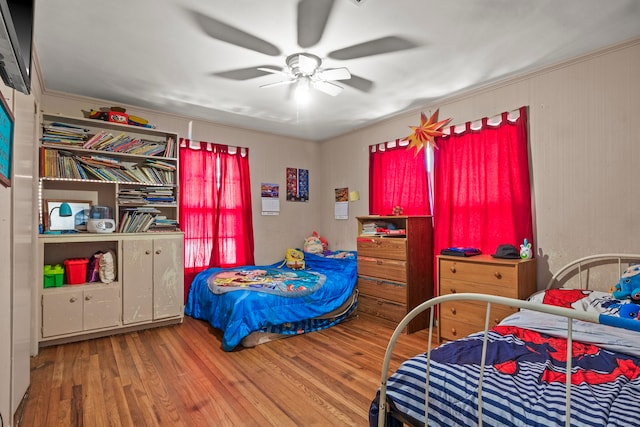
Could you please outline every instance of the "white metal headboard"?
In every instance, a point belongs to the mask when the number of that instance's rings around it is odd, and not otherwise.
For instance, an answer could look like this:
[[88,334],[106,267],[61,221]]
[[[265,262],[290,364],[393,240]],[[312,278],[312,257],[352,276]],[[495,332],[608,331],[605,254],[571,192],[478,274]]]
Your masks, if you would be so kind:
[[[572,261],[564,266],[553,275],[547,284],[546,289],[551,289],[565,282],[571,277],[577,276],[578,286],[572,285],[571,288],[590,289],[589,272],[591,268],[606,266],[617,265],[617,278],[619,278],[628,265],[634,263],[640,263],[640,254],[607,253],[609,254],[599,254],[583,257]],[[598,289],[602,291],[607,289]],[[599,287],[602,288],[602,283]],[[610,284],[612,286],[615,282]]]

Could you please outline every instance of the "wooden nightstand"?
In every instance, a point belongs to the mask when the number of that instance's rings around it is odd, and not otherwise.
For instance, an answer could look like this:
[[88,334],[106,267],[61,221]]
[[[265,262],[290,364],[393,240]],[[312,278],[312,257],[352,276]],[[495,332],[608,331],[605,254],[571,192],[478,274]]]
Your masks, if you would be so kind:
[[[494,258],[489,255],[479,255],[471,257],[460,257],[439,255],[437,259],[438,279],[438,295],[445,295],[455,293],[480,293],[520,299],[525,299],[537,290],[536,277],[536,264],[535,259],[522,260],[500,259]],[[438,326],[440,340],[454,340],[484,329],[486,303],[460,301],[441,304]],[[516,308],[499,305],[492,305],[490,327],[497,325],[503,318],[517,311]]]

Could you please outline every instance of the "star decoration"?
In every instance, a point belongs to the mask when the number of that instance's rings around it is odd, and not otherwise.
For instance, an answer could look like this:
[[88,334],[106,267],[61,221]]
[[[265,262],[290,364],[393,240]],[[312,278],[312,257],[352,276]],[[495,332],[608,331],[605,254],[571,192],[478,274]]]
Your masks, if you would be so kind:
[[420,126],[409,126],[413,131],[413,133],[404,139],[410,142],[406,150],[410,150],[415,147],[417,155],[424,146],[431,144],[436,149],[438,149],[434,138],[445,134],[440,130],[452,120],[449,118],[438,122],[438,118],[439,108],[427,119],[424,113],[421,113],[421,121]]

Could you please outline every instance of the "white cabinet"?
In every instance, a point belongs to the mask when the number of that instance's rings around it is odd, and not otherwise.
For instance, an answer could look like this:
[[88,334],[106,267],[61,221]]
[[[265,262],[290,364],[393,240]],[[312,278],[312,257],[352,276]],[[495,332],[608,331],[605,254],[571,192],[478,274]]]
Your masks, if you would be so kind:
[[121,316],[120,285],[113,284],[85,285],[75,285],[50,291],[42,295],[42,334],[43,338],[86,331],[119,326]]
[[145,321],[162,319],[181,315],[183,302],[183,238],[171,236],[152,238],[143,238],[123,241],[123,256],[122,275],[124,284],[123,293],[123,324],[130,324]]
[[43,264],[62,264],[65,259],[89,257],[97,251],[111,250],[116,256],[116,278],[110,284],[95,282],[44,288],[41,264],[37,283],[41,306],[38,320],[40,345],[52,344],[150,327],[160,324],[181,323],[183,318],[183,258],[183,234],[179,232],[164,233],[123,233],[101,234],[81,233],[69,235],[41,235],[39,239],[39,258]]

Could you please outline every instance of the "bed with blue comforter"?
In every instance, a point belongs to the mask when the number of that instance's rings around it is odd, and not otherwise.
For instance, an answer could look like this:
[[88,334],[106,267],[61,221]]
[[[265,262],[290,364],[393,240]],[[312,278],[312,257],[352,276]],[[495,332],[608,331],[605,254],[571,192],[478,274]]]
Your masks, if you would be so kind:
[[[480,418],[486,426],[547,426],[566,425],[566,390],[568,358],[567,319],[559,316],[527,310],[522,310],[504,319],[499,326],[488,330],[485,369],[481,369],[484,333],[480,332],[442,345],[431,352],[428,399],[425,403],[425,388],[427,360],[426,354],[420,354],[404,362],[387,381],[387,401],[391,411],[386,426],[425,425],[425,404],[428,408],[427,426],[477,426]],[[574,320],[571,365],[570,425],[594,427],[640,425],[640,331]],[[574,289],[550,289],[532,296],[529,301],[615,317],[619,316],[621,307],[631,302],[614,299],[609,293]],[[378,426],[378,395],[370,407],[370,426]],[[478,411],[478,384],[482,384],[482,413]]]
[[352,316],[356,308],[357,259],[355,251],[338,251],[323,256],[305,253],[305,270],[294,270],[286,267],[284,262],[263,266],[246,266],[227,269],[211,268],[199,273],[192,283],[185,308],[185,314],[206,321],[223,332],[222,347],[225,351],[230,351],[237,347],[244,338],[255,332],[275,333],[285,335],[299,334],[330,327]]

